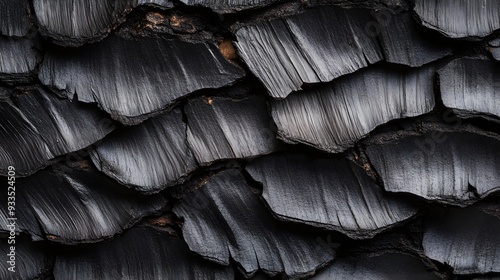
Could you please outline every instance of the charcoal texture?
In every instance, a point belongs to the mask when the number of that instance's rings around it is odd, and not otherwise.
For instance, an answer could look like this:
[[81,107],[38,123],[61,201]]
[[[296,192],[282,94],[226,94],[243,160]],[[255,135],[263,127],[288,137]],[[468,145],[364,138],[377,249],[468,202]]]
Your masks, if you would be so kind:
[[[14,243],[9,244],[7,240],[2,240],[0,247],[0,278],[5,280],[28,279],[43,279],[49,274],[53,264],[53,254],[48,249],[46,245],[39,242],[34,243],[24,237],[17,237]],[[16,265],[13,269],[15,271],[9,270],[10,265],[7,262],[11,260],[11,255],[14,255],[14,259],[17,260]],[[14,252],[11,251],[11,246],[15,246]]]
[[429,257],[442,263],[446,263],[451,266],[455,274],[472,274],[494,272],[500,272],[500,259],[498,258],[500,247],[500,220],[496,217],[492,216],[481,211],[476,206],[470,206],[464,209],[449,208],[438,211],[432,215],[427,222],[423,239],[423,246],[425,254]]
[[57,256],[54,268],[54,275],[56,279],[104,279],[108,280],[121,279],[187,279],[230,280],[234,279],[234,273],[231,267],[225,267],[211,263],[192,253],[181,238],[169,236],[151,229],[141,228],[133,228],[112,241],[82,248],[73,248]]
[[181,179],[198,166],[192,153],[187,144],[186,135],[186,126],[182,121],[182,116],[180,111],[176,109],[163,115],[152,118],[137,126],[127,127],[105,138],[90,155],[97,168],[112,178],[123,184],[131,186],[140,191],[147,193],[158,192],[166,187],[179,183]]
[[232,13],[248,9],[262,7],[266,5],[270,4],[274,2],[281,2],[274,0],[225,0],[221,1],[211,0],[180,0],[187,5],[207,7],[219,13]]
[[40,56],[37,51],[37,43],[35,39],[25,38],[6,37],[0,36],[0,81],[4,81],[8,83],[19,82],[25,82],[29,81],[36,67],[40,60]]
[[29,17],[29,4],[28,0],[0,0],[0,35],[21,37],[27,35],[31,25]]
[[283,100],[278,100],[271,103],[273,118],[278,128],[278,136],[288,142],[297,142],[304,143],[329,152],[340,152],[352,146],[378,126],[394,119],[421,115],[429,112],[433,109],[435,104],[433,87],[434,67],[427,67],[406,73],[394,70],[389,70],[379,67],[372,67],[360,71],[327,84],[296,93]]
[[[276,98],[284,98],[294,91],[301,90],[303,84],[310,83],[327,82],[342,75],[351,73],[384,59],[391,62],[413,66],[419,66],[448,55],[452,50],[442,42],[437,41],[423,35],[409,13],[394,14],[390,11],[384,10],[375,13],[365,9],[345,9],[328,6],[312,9],[300,14],[271,20],[243,27],[236,32],[237,40],[236,44],[242,58],[266,87],[270,95]],[[318,29],[318,26],[327,26],[333,28]]]
[[177,39],[153,38],[145,38],[125,39],[114,35],[101,42],[66,51],[52,51],[47,53],[40,69],[39,77],[43,84],[60,89],[64,89],[70,99],[77,99],[83,102],[97,102],[101,108],[111,114],[113,118],[128,124],[136,124],[146,119],[150,114],[166,108],[177,99],[195,91],[205,88],[217,88],[230,84],[243,76],[242,70],[225,59],[215,45],[207,43],[188,43]]
[[[92,171],[72,169],[61,171],[41,171],[32,176],[17,180],[17,184],[23,187],[18,190],[18,195],[22,200],[26,200],[26,204],[17,205],[18,213],[32,212],[29,218],[35,217],[46,238],[54,242],[67,243],[94,242],[110,237],[131,226],[144,216],[154,213],[166,206],[166,201],[161,195],[147,196],[140,195],[113,182],[98,173]],[[26,224],[34,224],[30,219]],[[19,222],[25,222],[19,217]]]
[[42,32],[45,36],[49,37],[56,43],[65,46],[79,46],[87,42],[93,42],[101,39],[110,33],[112,29],[125,20],[126,14],[135,7],[142,4],[155,4],[161,7],[167,8],[172,6],[169,1],[165,0],[83,0],[79,1],[75,0],[33,0],[34,11]]
[[453,132],[431,131],[421,135],[409,136],[383,144],[370,146],[366,150],[368,157],[374,168],[381,176],[386,190],[393,192],[405,192],[414,194],[429,200],[434,200],[445,203],[464,205],[477,201],[500,188],[500,140],[486,135],[479,135],[468,132]]
[[453,61],[438,71],[440,83],[440,90],[443,103],[446,107],[450,108],[458,115],[465,118],[479,116],[500,118],[500,64],[490,61],[475,59],[460,58]]
[[310,279],[319,280],[332,280],[355,279],[390,280],[397,280],[402,279],[415,280],[440,279],[439,277],[428,270],[421,260],[413,256],[401,253],[385,253],[378,256],[355,258],[348,258],[336,260],[326,268]]
[[300,222],[331,230],[336,230],[346,234],[352,238],[371,238],[377,233],[411,217],[418,211],[414,206],[406,204],[404,200],[391,197],[385,194],[366,173],[362,168],[343,158],[336,158],[314,159],[301,154],[284,154],[267,156],[253,161],[246,169],[253,179],[264,185],[263,196],[269,206],[276,216],[283,220]]
[[487,36],[497,29],[500,29],[500,2],[493,0],[483,0],[479,1],[465,0],[415,0],[415,11],[420,18],[424,26],[438,31],[444,35],[453,38],[466,38],[475,39]]
[[8,166],[14,166],[18,175],[29,175],[47,165],[55,158],[84,148],[100,140],[113,129],[109,119],[94,106],[82,104],[59,98],[40,88],[28,89],[17,97],[15,104],[8,99],[0,103],[0,132],[3,136],[0,145],[0,175],[6,175]]
[[[215,262],[228,265],[230,259],[234,259],[242,268],[245,274],[250,275],[254,274],[259,268],[271,275],[283,272],[287,275],[294,277],[309,275],[334,257],[333,250],[319,242],[315,237],[297,233],[280,227],[256,195],[254,195],[242,176],[236,170],[227,170],[219,173],[208,179],[207,183],[183,199],[179,204],[175,205],[173,210],[179,217],[184,218],[183,235],[191,250]],[[289,250],[291,245],[295,250]]]
[[270,115],[268,111],[265,99],[258,97],[251,97],[240,100],[232,100],[227,98],[211,97],[206,98],[200,98],[189,102],[185,109],[188,122],[187,137],[190,147],[199,163],[205,164],[222,159],[244,158],[267,154],[277,149],[277,143],[275,135],[272,129],[273,125]]

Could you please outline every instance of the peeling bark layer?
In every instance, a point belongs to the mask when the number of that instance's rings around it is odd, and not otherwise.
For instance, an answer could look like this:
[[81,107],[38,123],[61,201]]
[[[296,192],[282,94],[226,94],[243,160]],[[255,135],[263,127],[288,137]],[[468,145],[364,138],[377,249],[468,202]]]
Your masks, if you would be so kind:
[[277,149],[277,143],[274,132],[271,129],[272,121],[267,109],[266,100],[260,97],[251,97],[238,100],[233,100],[226,98],[211,97],[207,98],[200,98],[189,102],[185,109],[188,122],[187,137],[190,147],[199,163],[205,164],[222,159],[247,158],[270,153]]
[[123,279],[187,279],[230,280],[234,279],[234,273],[231,267],[225,267],[213,264],[192,253],[181,238],[169,236],[151,229],[141,228],[133,228],[112,241],[81,248],[73,248],[57,256],[54,268],[54,275],[56,279],[64,279],[69,277],[73,279],[104,279],[108,280]]
[[[184,219],[183,232],[184,238],[192,250],[210,260],[227,266],[232,258],[241,266],[246,275],[253,275],[259,268],[271,275],[282,273],[292,277],[307,276],[333,258],[334,254],[331,248],[324,246],[312,236],[297,233],[283,228],[273,220],[272,216],[259,199],[251,190],[240,173],[233,170],[220,172],[209,179],[206,184],[183,199],[173,210],[178,216]],[[291,245],[295,250],[289,250]]]
[[57,157],[82,149],[100,140],[113,129],[105,115],[94,107],[89,105],[84,105],[58,98],[40,88],[28,89],[18,96],[15,103],[9,100],[0,101],[0,132],[3,136],[0,146],[0,175],[6,175],[8,166],[11,165],[15,167],[18,175],[26,176],[32,174],[47,165]]
[[[38,231],[30,232],[37,228],[38,223],[45,238],[55,242],[66,243],[96,242],[114,235],[131,226],[144,216],[158,211],[166,205],[166,200],[161,196],[144,196],[126,189],[95,172],[75,169],[68,169],[63,171],[41,171],[32,176],[17,180],[17,184],[23,187],[17,191],[20,202],[17,206],[17,213],[23,213],[18,218],[20,223],[30,227],[26,230],[33,235],[40,235]],[[2,205],[2,216],[8,217],[7,208]],[[24,222],[24,216],[30,220]],[[31,219],[35,218],[36,222]]]
[[112,29],[125,20],[126,14],[132,10],[136,6],[144,4],[154,4],[162,7],[169,8],[173,6],[168,0],[64,0],[33,0],[34,11],[36,15],[42,34],[50,38],[57,44],[64,46],[80,46],[87,42],[93,42],[101,39],[108,35]]
[[445,106],[452,109],[458,116],[467,118],[479,116],[500,118],[500,65],[492,61],[473,59],[461,58],[453,61],[438,71],[440,83],[440,90],[442,99]]
[[416,214],[417,209],[413,206],[400,199],[386,195],[365,172],[362,168],[347,160],[342,158],[312,159],[301,154],[269,155],[253,161],[246,169],[255,180],[264,185],[263,196],[269,206],[276,216],[283,220],[304,223],[331,230],[339,231],[355,239],[368,238],[405,220]]
[[206,88],[218,88],[232,83],[243,76],[243,71],[239,68],[225,59],[215,45],[207,43],[188,43],[177,39],[151,38],[147,37],[131,39],[122,38],[114,35],[99,43],[65,51],[52,51],[47,53],[41,66],[39,77],[43,84],[65,91],[70,99],[77,99],[83,102],[97,102],[102,109],[110,113],[112,117],[126,124],[136,124],[146,119],[152,114],[168,107],[177,99],[195,91]]
[[451,38],[463,38],[476,39],[487,36],[497,29],[500,29],[500,2],[493,0],[483,0],[479,1],[467,0],[415,0],[415,11],[422,21],[422,24],[427,27],[438,31],[444,35]]
[[479,135],[467,132],[441,132],[437,130],[420,135],[404,137],[385,144],[368,146],[366,152],[374,168],[381,176],[386,190],[393,192],[403,192],[415,194],[429,200],[434,200],[445,203],[465,205],[475,202],[500,188],[500,140],[486,135]]
[[[236,32],[237,40],[236,45],[242,58],[253,72],[265,85],[270,95],[276,98],[284,98],[294,91],[301,90],[303,84],[330,81],[340,76],[351,73],[384,59],[388,61],[413,66],[420,66],[449,54],[450,48],[442,44],[420,34],[409,13],[395,14],[383,9],[383,15],[374,17],[368,9],[346,9],[330,6],[315,8],[299,14],[271,20],[243,27]],[[317,28],[322,25],[329,28]]]
[[180,111],[176,109],[163,115],[152,118],[138,126],[126,127],[104,139],[91,154],[92,160],[99,170],[112,178],[125,185],[130,186],[144,193],[153,193],[181,182],[184,177],[198,166],[192,153],[187,144],[186,135],[186,126],[182,121],[182,116]]
[[339,79],[334,82],[306,90],[290,96],[284,100],[271,101],[273,119],[278,127],[278,136],[286,142],[297,142],[304,143],[329,152],[341,152],[352,146],[379,125],[383,124],[393,119],[416,116],[430,112],[434,107],[433,77],[434,73],[433,67],[427,67],[405,73],[380,67],[372,67]]
[[452,267],[455,274],[473,274],[495,272],[500,272],[500,258],[498,258],[500,247],[500,220],[481,211],[474,206],[470,206],[464,209],[458,209],[452,208],[442,209],[430,217],[426,225],[425,233],[423,239],[423,246],[425,254],[429,257],[442,263],[446,263]]

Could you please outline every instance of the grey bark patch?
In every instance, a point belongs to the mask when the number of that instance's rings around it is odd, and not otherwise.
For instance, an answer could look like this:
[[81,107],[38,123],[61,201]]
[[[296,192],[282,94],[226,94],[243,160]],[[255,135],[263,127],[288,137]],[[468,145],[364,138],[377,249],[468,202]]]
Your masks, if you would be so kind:
[[12,36],[21,37],[26,36],[31,26],[29,15],[29,4],[28,0],[0,0],[0,34],[7,36]]
[[109,242],[103,242],[84,248],[74,247],[57,255],[54,267],[54,275],[56,279],[65,279],[70,275],[75,279],[101,279],[105,280],[124,279],[186,279],[229,280],[234,279],[234,270],[230,267],[225,267],[211,263],[192,253],[181,238],[171,236],[146,228],[134,228]]
[[333,249],[323,245],[313,236],[298,233],[281,227],[255,194],[254,195],[241,174],[234,170],[227,170],[219,173],[208,179],[205,185],[196,190],[192,194],[185,197],[173,208],[174,213],[184,219],[183,232],[184,238],[192,250],[208,259],[227,266],[232,258],[241,266],[246,275],[253,275],[259,268],[268,274],[273,275],[283,272],[290,277],[302,277],[310,275],[318,268],[324,265],[334,257]]
[[8,165],[16,167],[16,174],[23,176],[29,175],[49,164],[52,160],[59,156],[82,149],[96,142],[112,131],[114,127],[103,125],[107,119],[106,115],[93,106],[58,98],[40,88],[33,88],[18,96],[16,105],[7,100],[0,103],[0,132],[5,135],[0,144],[0,175],[6,175]]
[[134,8],[139,5],[148,4],[152,4],[169,9],[172,5],[168,0],[83,0],[79,1],[73,0],[33,0],[34,9],[40,29],[43,35],[52,39],[54,43],[65,46],[79,46],[85,43],[97,41],[108,35],[112,29],[125,20],[125,16]]
[[271,153],[277,149],[277,143],[275,134],[272,129],[272,120],[268,111],[265,99],[260,97],[249,97],[239,100],[233,100],[228,98],[212,97],[207,98],[200,98],[190,101],[185,108],[188,123],[187,134],[189,145],[193,152],[197,160],[201,164],[207,164],[217,160],[223,159],[246,158]]
[[470,206],[463,209],[450,208],[442,209],[428,218],[422,244],[423,244],[424,252],[427,256],[442,263],[446,263],[452,267],[454,274],[482,274],[490,272],[500,272],[500,258],[498,258],[500,247],[500,220],[481,211],[475,206]]
[[253,161],[245,168],[255,180],[264,185],[263,196],[273,212],[282,220],[303,223],[331,230],[339,231],[355,239],[370,238],[382,231],[392,227],[416,214],[418,208],[406,202],[384,193],[366,173],[363,169],[347,159],[339,158],[314,159],[301,154],[284,154],[280,155],[269,155]]
[[[17,196],[26,202],[25,208],[18,208],[16,213],[31,212],[41,227],[45,237],[51,241],[70,244],[101,241],[103,239],[111,237],[131,226],[144,216],[158,211],[166,206],[166,201],[161,195],[149,196],[140,195],[117,184],[97,172],[86,170],[66,169],[62,171],[41,171],[27,178],[18,179],[16,184],[20,186]],[[29,225],[34,227],[26,230],[37,234],[37,227],[30,221]]]
[[154,117],[137,126],[126,127],[104,139],[91,154],[92,160],[99,170],[112,178],[125,185],[130,186],[144,193],[158,192],[163,189],[181,182],[186,175],[198,166],[192,153],[188,146],[185,133],[186,127],[182,120],[181,112],[176,109],[162,115]]
[[454,111],[458,116],[466,118],[480,116],[487,118],[495,117],[500,119],[500,65],[492,61],[481,60],[477,59],[460,58],[453,61],[438,71],[441,96],[444,105]]
[[500,2],[493,0],[472,1],[468,0],[416,0],[414,10],[420,18],[424,26],[438,31],[444,35],[451,38],[460,38],[479,39],[488,35],[500,28]]
[[37,52],[36,49],[38,42],[33,38],[20,38],[0,36],[0,80],[8,83],[23,82],[29,81],[32,76],[37,76],[33,74],[36,67],[40,60],[40,56]]
[[236,32],[237,41],[236,45],[242,58],[252,71],[263,83],[272,97],[285,99],[291,92],[302,90],[302,85],[311,83],[328,82],[340,76],[351,73],[384,59],[391,62],[412,66],[420,66],[450,54],[451,50],[449,46],[422,33],[408,12],[397,14],[385,9],[376,12],[365,9],[353,8],[347,9],[331,6],[322,6],[297,14],[244,26]]
[[114,35],[101,42],[62,52],[58,51],[49,51],[46,55],[40,70],[39,77],[42,83],[60,89],[66,89],[68,98],[73,99],[77,95],[80,102],[97,102],[102,109],[110,113],[112,117],[126,124],[136,124],[146,119],[154,113],[166,108],[171,105],[177,99],[195,91],[208,88],[218,88],[232,83],[243,76],[243,70],[226,60],[215,45],[207,43],[188,43],[175,39],[155,38],[143,37],[136,40],[122,38]]
[[442,132],[437,130],[428,132],[422,135],[416,135],[399,138],[387,143],[367,147],[366,152],[374,168],[381,176],[386,190],[393,192],[402,192],[411,193],[427,199],[449,204],[464,205],[470,204],[486,196],[500,188],[500,143],[498,139],[483,135],[478,135],[468,132]]
[[350,147],[378,126],[394,119],[417,116],[430,112],[435,106],[433,83],[435,73],[433,67],[429,66],[406,73],[381,67],[371,67],[342,78],[330,83],[296,93],[283,100],[275,100],[271,102],[273,118],[278,128],[278,136],[288,142],[297,142],[304,143],[329,152],[341,152]]
[[[6,239],[1,241],[0,248],[0,278],[5,280],[28,279],[44,279],[49,274],[53,264],[53,254],[46,244],[40,244],[40,242],[36,243],[32,242],[24,236],[17,236],[15,239],[15,244],[9,244]],[[14,271],[8,271],[9,267],[11,267],[8,263],[10,260],[10,255],[14,254],[15,262]],[[12,253],[11,246],[15,247],[14,253]]]

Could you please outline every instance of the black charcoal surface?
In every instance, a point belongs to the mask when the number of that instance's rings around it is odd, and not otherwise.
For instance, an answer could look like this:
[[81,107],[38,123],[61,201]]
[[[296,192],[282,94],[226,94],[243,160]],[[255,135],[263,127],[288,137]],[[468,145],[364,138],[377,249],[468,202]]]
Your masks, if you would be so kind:
[[40,60],[40,56],[37,51],[37,41],[33,38],[28,38],[6,37],[0,35],[0,81],[4,81],[8,83],[20,82],[24,82],[28,81]]
[[177,108],[167,113],[152,118],[137,126],[126,127],[106,137],[91,153],[92,160],[99,170],[122,184],[132,187],[144,193],[158,192],[168,186],[174,185],[182,181],[183,177],[193,170],[198,166],[194,156],[188,146],[185,133],[186,125],[182,120],[182,113]]
[[0,145],[0,175],[6,175],[8,166],[15,166],[17,176],[24,176],[29,175],[49,164],[51,160],[59,156],[82,149],[100,140],[113,129],[107,116],[95,107],[87,104],[81,104],[57,97],[41,88],[35,87],[23,91],[16,99],[15,104],[10,100],[0,101],[0,134],[2,139]]
[[21,37],[26,36],[30,28],[31,23],[29,17],[29,4],[28,0],[0,0],[0,35]]
[[413,67],[418,67],[441,58],[450,54],[452,50],[448,43],[432,36],[427,32],[413,19],[411,14],[407,12],[396,14],[392,14],[388,11],[383,12],[378,11],[378,27],[372,24],[373,32],[380,30],[378,33],[384,54],[385,60],[392,63],[407,65]]
[[347,159],[338,157],[332,158],[314,158],[301,154],[278,154],[259,158],[251,162],[246,168],[252,178],[263,185],[263,196],[269,206],[276,216],[282,220],[303,223],[331,230],[339,231],[354,239],[371,238],[376,234],[393,226],[415,215],[417,211],[415,207],[404,200],[387,195],[367,174],[363,169]]
[[[25,233],[30,235],[32,240],[39,241],[44,240],[44,234],[42,228],[33,212],[30,204],[26,197],[20,196],[15,197],[16,189],[16,181],[14,180],[12,184],[8,184],[6,180],[2,180],[6,185],[5,190],[0,191],[0,201],[5,202],[0,205],[0,232],[9,236],[12,229],[16,234]],[[14,204],[9,205],[7,197],[14,197]],[[13,202],[12,198],[9,200]]]
[[233,13],[253,8],[258,8],[274,3],[280,2],[280,0],[182,0],[180,1],[186,4],[186,5],[207,7],[219,13],[225,14],[226,13]]
[[482,274],[492,272],[500,272],[500,258],[498,257],[500,253],[500,221],[498,218],[485,213],[475,206],[470,206],[462,209],[452,208],[440,209],[427,219],[423,242],[424,253],[429,257],[442,263],[446,263],[452,267],[454,274]]
[[[23,236],[18,236],[14,239],[8,239],[10,240],[14,240],[15,243],[8,243],[7,239],[2,239],[0,243],[0,279],[8,280],[27,279],[45,279],[45,277],[49,275],[53,264],[53,254],[43,242],[32,242],[27,238]],[[14,259],[14,262],[8,263],[13,255]],[[13,245],[15,250],[11,250]]]
[[174,213],[185,221],[182,229],[183,235],[191,250],[211,260],[227,266],[232,258],[240,265],[246,275],[253,275],[259,268],[268,274],[273,275],[283,272],[287,275],[293,277],[308,276],[335,256],[332,248],[325,246],[317,240],[317,236],[295,232],[290,229],[285,229],[275,220],[262,202],[252,191],[245,181],[244,177],[237,170],[227,170],[219,173],[208,179],[205,184],[192,193],[185,196],[173,209]]
[[438,71],[441,96],[444,105],[449,108],[460,117],[469,117],[482,116],[487,117],[494,116],[500,119],[500,66],[497,62],[484,60],[464,58],[460,58],[453,61]]
[[244,158],[257,156],[270,153],[277,149],[277,143],[275,134],[271,129],[273,123],[264,98],[260,97],[249,97],[238,100],[221,97],[209,97],[207,98],[198,98],[189,102],[185,108],[188,126],[187,133],[187,138],[191,149],[197,160],[201,164],[205,164],[222,159]]
[[500,2],[493,0],[483,0],[479,1],[471,0],[416,0],[414,10],[420,18],[424,26],[438,31],[444,35],[451,38],[463,38],[476,39],[487,36],[497,29],[500,29]]
[[[242,27],[236,32],[237,40],[236,45],[242,58],[246,62],[250,69],[265,85],[270,95],[276,98],[284,98],[292,92],[300,90],[304,84],[330,81],[342,75],[351,73],[384,59],[390,62],[416,67],[441,58],[451,53],[450,47],[440,40],[436,40],[421,30],[422,28],[415,22],[410,13],[406,12],[397,14],[385,9],[377,12],[356,8],[346,9],[330,6],[325,6],[312,9],[297,15],[287,16]],[[317,26],[326,26],[321,29]]]
[[500,140],[492,136],[476,134],[471,132],[446,132],[435,130],[419,135],[411,135],[378,145],[370,145],[366,150],[368,157],[374,168],[380,175],[386,190],[392,192],[402,192],[415,194],[428,200],[433,200],[445,203],[460,205],[467,205],[487,196],[500,188]]
[[[330,6],[325,6],[309,10],[300,14],[261,22],[254,25],[244,26],[236,32],[237,41],[236,45],[242,58],[252,71],[263,83],[272,97],[283,98],[293,91],[300,90],[303,83],[314,83],[330,81],[335,78],[355,71],[383,59],[383,54],[376,37],[367,35],[364,30],[371,18],[368,10],[360,9],[343,9]],[[317,28],[322,25],[326,28]]]
[[156,6],[168,8],[173,6],[168,0],[33,0],[34,11],[41,31],[43,35],[49,37],[57,44],[65,46],[79,46],[87,42],[92,42],[100,40],[109,34],[114,28],[125,20],[125,16],[136,6],[144,4],[155,4]]
[[435,71],[433,67],[429,66],[407,72],[378,66],[374,66],[359,71],[351,75],[340,78],[330,83],[311,88],[294,94],[283,100],[276,100],[271,102],[273,118],[278,128],[278,137],[287,142],[297,142],[304,143],[329,152],[341,152],[353,145],[378,126],[394,119],[417,116],[430,112],[435,106],[433,85]]
[[133,228],[109,242],[104,242],[84,247],[75,247],[57,255],[54,267],[54,275],[56,279],[100,279],[104,280],[127,279],[146,279],[150,280],[179,279],[234,280],[234,272],[232,268],[214,264],[189,251],[188,247],[181,238],[167,235],[149,228]]
[[127,189],[95,171],[74,169],[65,169],[63,170],[43,170],[29,177],[17,180],[16,184],[19,185],[18,196],[24,197],[30,206],[26,209],[18,209],[18,212],[32,211],[43,230],[46,238],[55,242],[65,243],[96,242],[111,237],[136,223],[143,217],[157,212],[166,206],[166,200],[161,195],[147,196],[142,195],[132,190]]
[[393,252],[395,253],[383,253],[379,255],[364,257],[349,257],[333,261],[330,265],[313,277],[309,278],[312,280],[333,280],[356,279],[385,280],[398,280],[402,279],[415,280],[440,279],[428,269],[420,259],[416,257],[407,254]]
[[166,108],[177,99],[195,91],[208,88],[218,88],[232,83],[243,76],[243,70],[226,60],[215,45],[208,43],[190,43],[175,39],[156,38],[150,37],[127,39],[113,35],[98,43],[62,52],[54,50],[47,53],[40,69],[39,78],[46,85],[52,86],[58,89],[65,89],[69,98],[85,102],[97,102],[102,109],[110,113],[112,117],[126,124],[136,124],[146,119],[153,113]]

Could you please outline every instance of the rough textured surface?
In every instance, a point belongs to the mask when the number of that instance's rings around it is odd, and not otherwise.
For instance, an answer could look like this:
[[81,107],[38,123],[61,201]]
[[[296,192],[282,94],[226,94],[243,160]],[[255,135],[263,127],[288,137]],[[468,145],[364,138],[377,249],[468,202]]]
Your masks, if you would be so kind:
[[491,116],[500,117],[500,65],[492,61],[473,59],[461,58],[453,61],[438,71],[440,83],[440,90],[442,99],[445,106],[452,109],[456,114],[462,117],[473,117],[482,115],[486,117]]
[[362,168],[344,158],[324,158],[324,159],[308,157],[302,154],[283,154],[263,157],[252,162],[246,168],[254,180],[264,185],[263,196],[270,208],[280,219],[309,224],[331,230],[336,230],[346,234],[352,238],[369,238],[382,231],[416,214],[417,210],[414,206],[406,204],[404,200],[391,197],[385,194],[366,173]]
[[95,242],[112,236],[131,226],[144,216],[158,211],[166,205],[166,200],[161,196],[142,196],[115,183],[95,172],[75,169],[66,169],[62,171],[41,171],[32,176],[18,180],[17,184],[23,187],[18,190],[18,196],[23,197],[29,206],[23,209],[18,208],[18,212],[32,211],[47,238],[52,241],[66,243]]
[[227,98],[211,97],[206,98],[199,98],[189,102],[185,109],[188,122],[187,137],[189,144],[198,162],[202,164],[209,163],[221,159],[244,158],[256,156],[269,153],[277,149],[277,144],[274,132],[271,130],[272,122],[265,99],[258,97],[251,97],[240,100],[232,100]]
[[222,1],[216,0],[182,0],[180,1],[186,4],[186,5],[201,6],[209,8],[219,13],[232,13],[248,9],[261,7],[272,3],[281,2],[278,0],[220,0]]
[[36,44],[35,40],[27,38],[22,38],[6,37],[0,36],[0,81],[5,81],[10,83],[15,82],[23,82],[28,80],[35,69],[39,60],[39,55],[36,50]]
[[500,253],[500,220],[481,211],[474,206],[470,206],[463,209],[448,208],[441,210],[430,217],[427,223],[423,240],[423,245],[424,251],[427,256],[440,262],[449,264],[454,270],[454,274],[470,274],[494,272],[500,272],[500,258],[498,257]]
[[[387,61],[416,67],[434,61],[451,53],[450,46],[423,33],[408,12],[396,14],[386,9],[376,12],[363,9],[345,9],[329,6],[312,9],[300,14],[262,22],[255,25],[245,26],[238,30],[236,34],[238,40],[236,44],[244,61],[267,88],[271,96],[278,98],[284,98],[290,93],[301,89],[302,84],[311,83],[326,82],[345,74],[351,73],[383,59]],[[329,26],[320,31],[317,26]]]
[[30,22],[28,14],[29,10],[29,5],[28,0],[0,0],[0,33],[1,35],[21,37],[27,35],[30,28]]
[[[6,240],[2,240],[0,247],[0,278],[6,280],[29,279],[42,279],[49,274],[53,263],[53,254],[47,250],[45,244],[31,242],[24,237],[18,236],[15,244],[9,244]],[[11,258],[6,254],[13,254],[10,247],[13,245],[15,246],[14,255],[17,260],[14,272],[7,270],[10,266],[7,262]]]
[[[310,274],[333,258],[334,254],[331,248],[324,246],[313,237],[299,234],[289,230],[285,230],[273,220],[272,216],[244,180],[243,176],[234,170],[220,172],[210,178],[206,184],[183,199],[179,204],[175,205],[173,210],[179,217],[184,218],[183,235],[191,250],[218,263],[228,265],[230,259],[234,259],[242,268],[247,275],[253,275],[259,268],[271,275],[283,272],[290,276],[296,277]],[[295,250],[288,250],[292,245]]]
[[347,258],[336,260],[326,268],[310,279],[313,280],[333,280],[356,279],[385,280],[398,280],[402,279],[415,280],[441,279],[439,277],[428,270],[421,260],[413,256],[401,253],[385,253],[377,256],[356,258]]
[[170,1],[165,0],[33,0],[34,10],[41,30],[44,35],[50,37],[56,43],[65,46],[78,46],[88,42],[93,42],[103,38],[115,27],[125,19],[125,15],[135,7],[142,4],[154,4],[165,7],[171,7]]
[[[370,19],[368,10],[355,9],[347,10],[330,6],[310,10],[301,14],[262,22],[258,24],[244,27],[236,32],[237,40],[236,44],[241,56],[255,75],[261,80],[273,97],[284,98],[291,92],[301,89],[301,84],[308,83],[326,82],[344,74],[350,73],[384,58],[376,38],[364,33],[364,28]],[[318,26],[336,26],[336,28],[318,29]]]
[[500,187],[500,140],[488,136],[475,134],[467,132],[449,132],[431,131],[422,135],[405,137],[385,144],[369,146],[366,151],[369,159],[375,169],[381,176],[386,190],[393,192],[406,192],[415,194],[429,200],[436,200],[441,202],[461,205],[471,203],[486,196]]
[[234,279],[234,273],[231,267],[225,267],[213,264],[192,253],[181,238],[169,236],[151,229],[141,228],[133,228],[112,241],[83,248],[74,248],[57,256],[54,268],[54,275],[56,279],[104,279],[108,280],[123,279],[149,279],[153,280],[172,279],[186,279],[229,280]]
[[79,101],[88,102],[97,102],[101,108],[110,113],[112,117],[127,124],[135,124],[147,118],[149,114],[156,112],[169,106],[175,100],[192,92],[205,88],[217,88],[232,83],[243,75],[243,70],[226,60],[214,45],[206,43],[187,43],[177,39],[173,40],[161,38],[144,38],[126,39],[116,36],[112,36],[101,42],[64,52],[58,51],[52,51],[47,53],[41,67],[39,77],[43,84],[52,86],[58,89],[65,89],[68,97],[72,99],[77,97]]
[[3,138],[0,142],[0,174],[5,176],[8,165],[14,166],[18,175],[28,175],[45,166],[54,158],[86,147],[98,141],[113,129],[105,115],[93,106],[70,101],[58,98],[40,88],[26,89],[19,97],[14,104],[9,100],[0,102],[0,134]]
[[493,0],[481,0],[477,1],[473,0],[415,0],[415,11],[421,19],[424,26],[438,31],[446,36],[453,38],[465,38],[469,37],[473,38],[484,37],[490,34],[494,31],[500,28],[500,2]]
[[422,31],[421,29],[412,17],[410,13],[406,12],[393,15],[386,11],[384,18],[381,13],[379,16],[380,31],[379,36],[384,54],[385,60],[389,62],[407,65],[414,67],[420,66],[451,54],[451,48],[447,43],[432,36],[427,32]]
[[303,91],[290,96],[284,100],[275,101],[271,102],[273,119],[278,127],[278,136],[288,142],[301,142],[329,152],[340,152],[350,147],[379,125],[383,124],[393,119],[416,116],[426,113],[432,110],[435,105],[433,87],[434,67],[427,67],[406,73],[399,71],[386,69],[379,67],[370,67],[330,83]]
[[185,133],[186,126],[182,121],[182,116],[180,111],[176,109],[163,115],[152,118],[137,126],[126,127],[104,139],[91,154],[92,160],[99,170],[121,183],[135,188],[142,192],[148,193],[157,192],[166,187],[176,184],[181,181],[183,176],[196,168],[197,164],[192,153],[187,144]]

